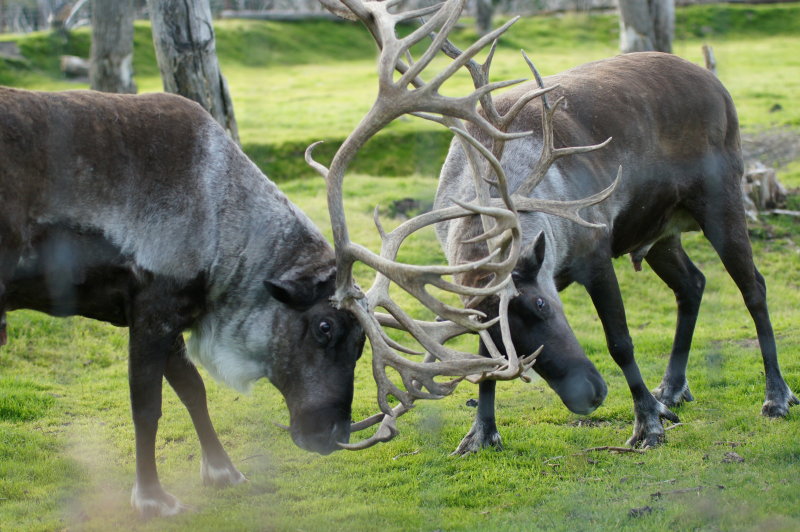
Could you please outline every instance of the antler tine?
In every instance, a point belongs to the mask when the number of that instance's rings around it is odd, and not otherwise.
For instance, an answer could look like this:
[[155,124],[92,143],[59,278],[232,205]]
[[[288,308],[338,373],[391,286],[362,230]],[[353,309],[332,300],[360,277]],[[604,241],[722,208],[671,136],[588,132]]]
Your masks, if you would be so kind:
[[[387,299],[384,306],[391,314],[383,314],[375,313],[378,323],[408,332],[425,348],[430,356],[426,361],[438,360],[443,361],[454,361],[474,358],[473,354],[464,352],[449,348],[443,345],[446,340],[471,331],[451,321],[437,322],[426,322],[414,320],[395,303]],[[499,321],[498,317],[486,323],[490,327]],[[387,343],[392,343],[391,339],[384,335],[384,339],[387,339]]]
[[[369,320],[366,332],[373,350],[373,375],[378,387],[378,403],[382,412],[389,414],[392,410],[387,398],[391,395],[408,407],[417,399],[434,399],[443,397],[449,394],[457,383],[467,375],[496,370],[503,364],[497,360],[471,355],[455,359],[446,359],[435,363],[415,362],[401,356],[385,343],[377,320]],[[393,383],[386,373],[387,366],[393,368],[400,376],[407,389],[403,390]],[[435,382],[434,378],[440,376],[456,377],[456,379],[443,383]],[[422,387],[428,390],[423,392]]]
[[605,224],[600,224],[589,222],[582,218],[579,213],[580,210],[586,207],[600,203],[611,195],[616,189],[620,182],[622,174],[622,167],[620,166],[614,180],[610,186],[600,192],[588,197],[578,200],[563,201],[524,197],[516,193],[512,196],[515,205],[518,211],[532,211],[541,212],[558,216],[572,221],[583,226],[593,228],[605,228]]
[[[425,335],[433,340],[437,344],[442,345],[447,341],[470,331],[457,324],[448,320],[444,320],[432,322],[416,320],[412,319],[413,325],[423,331]],[[408,330],[408,324],[401,324],[393,315],[375,312],[375,315],[379,323],[383,326],[401,330]]]
[[[540,88],[544,88],[543,80],[538,70],[528,56],[524,50],[520,50],[522,55],[533,75],[537,83]],[[547,96],[542,96],[543,108],[549,110],[550,106],[547,100]]]
[[501,26],[483,36],[454,58],[452,62],[429,82],[429,85],[436,90],[457,71],[464,66],[478,53],[490,43],[496,40],[500,35],[504,33],[515,23],[521,18],[518,16],[511,19]]
[[553,118],[560,105],[564,100],[563,95],[550,107],[545,107],[543,99],[542,126],[543,145],[541,155],[533,170],[526,179],[517,189],[514,193],[523,196],[528,196],[539,184],[555,161],[565,156],[589,152],[600,149],[610,143],[612,139],[608,138],[603,142],[595,145],[555,148],[554,143],[554,129]]
[[507,182],[508,182],[506,175],[498,158],[482,144],[467,132],[456,128],[451,128],[460,138],[469,143],[472,147],[478,151],[491,166],[497,179],[497,188],[500,192],[504,203],[512,212],[515,212],[514,205],[508,192]]
[[362,450],[370,447],[376,444],[389,441],[395,437],[399,432],[396,426],[396,419],[411,409],[401,403],[392,409],[392,413],[388,415],[382,413],[376,414],[360,422],[351,424],[351,432],[356,432],[370,427],[380,422],[381,424],[379,428],[373,436],[353,444],[343,443],[337,444],[342,448],[348,450]]
[[421,57],[401,77],[398,83],[401,86],[406,86],[426,68],[440,50],[444,40],[457,22],[466,0],[456,0],[448,4],[441,4],[441,7],[431,19],[422,24],[422,26],[403,39],[399,41],[401,49],[407,49],[431,34],[434,27],[441,25],[440,33],[436,36]]
[[544,99],[548,93],[560,87],[560,84],[555,84],[549,87],[544,87],[534,91],[529,91],[513,104],[506,114],[501,117],[500,122],[503,127],[508,127],[513,121],[522,109],[531,101],[540,97]]
[[313,159],[313,151],[316,147],[325,141],[317,141],[308,146],[305,151],[304,156],[306,163],[310,166],[322,176],[327,181],[329,171],[328,168]]
[[442,6],[442,1],[440,3],[410,11],[399,13],[395,16],[395,22],[400,23],[424,17],[439,10]]

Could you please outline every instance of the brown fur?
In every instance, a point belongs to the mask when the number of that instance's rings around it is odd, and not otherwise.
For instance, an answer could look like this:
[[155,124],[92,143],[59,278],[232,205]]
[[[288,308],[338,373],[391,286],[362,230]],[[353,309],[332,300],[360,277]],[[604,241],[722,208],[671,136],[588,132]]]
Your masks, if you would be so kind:
[[[766,285],[753,263],[741,198],[740,181],[743,169],[737,116],[731,97],[714,74],[675,56],[659,53],[637,53],[589,63],[544,79],[544,86],[560,85],[547,96],[552,105],[561,96],[565,101],[554,117],[555,147],[597,144],[611,137],[611,143],[603,149],[558,160],[532,196],[556,200],[578,200],[608,188],[621,165],[621,182],[610,198],[581,212],[586,221],[605,224],[607,230],[599,231],[539,213],[525,213],[521,218],[524,240],[530,244],[540,233],[548,237],[543,260],[521,259],[517,276],[523,286],[509,316],[516,325],[512,331],[517,352],[530,352],[543,343],[544,349],[535,367],[555,389],[563,388],[564,375],[581,366],[590,378],[594,374],[568,325],[559,322],[562,318],[557,292],[573,282],[585,285],[604,327],[609,351],[624,373],[633,394],[636,420],[631,444],[656,445],[664,435],[660,417],[678,420],[666,407],[691,399],[685,375],[686,362],[704,285],[704,277],[681,249],[680,232],[702,228],[737,285],[756,324],[765,368],[767,395],[762,412],[769,416],[785,416],[796,400],[781,376],[766,303]],[[648,391],[636,365],[622,301],[611,258],[632,252],[635,266],[644,258],[675,293],[678,306],[678,324],[669,367],[661,385],[654,392],[664,405]],[[541,103],[537,100],[526,105],[511,127],[512,131],[533,131],[533,138],[508,142],[501,160],[513,190],[524,181],[538,156],[537,139],[542,139]],[[448,206],[451,197],[469,200],[471,178],[461,148],[454,143],[441,174],[435,207]],[[441,223],[436,229],[451,262],[471,253],[458,243],[459,235],[469,230]],[[495,98],[501,115],[537,84],[529,81]],[[484,420],[478,419],[471,435],[487,433],[486,427],[494,425],[493,413]],[[595,407],[598,386],[589,386],[583,393]],[[483,387],[481,402],[493,400],[493,394]],[[487,135],[473,132],[488,146]],[[461,445],[471,449],[475,438]],[[572,396],[581,396],[573,387]]]

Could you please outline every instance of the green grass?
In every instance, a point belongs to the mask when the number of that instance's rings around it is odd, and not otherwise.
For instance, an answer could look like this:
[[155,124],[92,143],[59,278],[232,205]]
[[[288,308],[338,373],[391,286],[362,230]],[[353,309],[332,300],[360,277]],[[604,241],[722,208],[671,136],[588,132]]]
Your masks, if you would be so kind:
[[[610,530],[795,530],[800,528],[798,408],[785,420],[766,420],[758,415],[765,387],[753,327],[738,292],[707,242],[695,233],[684,238],[688,253],[709,278],[687,373],[697,402],[675,409],[685,424],[668,432],[668,444],[644,454],[580,453],[587,447],[622,444],[631,432],[632,408],[624,377],[608,355],[600,324],[584,291],[573,286],[562,294],[568,317],[587,353],[610,384],[607,402],[588,418],[570,414],[542,381],[498,385],[498,422],[507,449],[458,459],[448,455],[469,427],[475,410],[464,405],[476,387],[463,384],[451,398],[421,404],[399,422],[400,437],[366,451],[320,457],[300,450],[272,422],[287,423],[288,414],[280,394],[264,381],[247,397],[207,380],[210,408],[223,443],[250,483],[222,491],[203,487],[198,474],[200,450],[188,414],[167,388],[156,456],[165,487],[194,509],[185,515],[143,523],[136,520],[128,502],[134,474],[134,448],[127,387],[125,330],[82,319],[57,319],[24,310],[9,314],[9,344],[0,350],[0,530]],[[374,51],[358,26],[339,23],[282,24],[224,21],[217,27],[218,51],[231,86],[245,148],[329,237],[322,180],[309,178],[300,157],[305,145],[321,138],[330,141],[320,152],[322,159],[365,112],[373,93]],[[798,63],[800,5],[774,7],[708,6],[679,11],[677,53],[699,63],[702,42],[713,44],[723,80],[731,90],[746,128],[800,125]],[[377,248],[377,238],[371,222],[372,207],[407,197],[430,201],[448,135],[414,120],[395,123],[359,159],[345,191],[353,240]],[[494,74],[499,78],[526,75],[515,50],[524,46],[545,74],[616,53],[616,20],[610,16],[567,15],[555,18],[521,20],[502,44]],[[800,279],[800,221],[773,216],[752,227],[756,260],[770,288],[770,306],[784,374],[793,390],[800,391]],[[640,367],[648,385],[656,386],[665,368],[674,326],[674,297],[649,269],[636,274],[627,260],[618,260],[617,268]],[[35,88],[76,87],[58,76],[50,57],[51,36],[35,34],[24,47],[26,61],[0,62],[0,82]],[[159,90],[147,25],[136,29],[136,65],[140,90]],[[367,354],[357,369],[356,418],[374,412],[374,389]],[[405,260],[424,262],[444,260],[430,231],[409,243]],[[794,162],[779,176],[787,186],[800,187],[800,162]],[[722,462],[731,450],[745,459],[740,463]],[[87,48],[85,36],[79,33],[70,46]],[[630,517],[629,510],[649,506],[652,512]],[[462,45],[472,32],[467,25],[456,38]],[[458,346],[473,350],[473,340],[461,339]],[[783,111],[769,113],[773,103],[782,103]],[[357,270],[364,284],[369,281],[364,269]],[[460,79],[449,90],[467,86]]]
[[[242,142],[246,152],[277,182],[313,174],[299,156],[315,140],[327,140],[319,154],[331,153],[368,109],[375,95],[374,72],[375,48],[360,25],[319,21],[283,23],[224,20],[216,24],[217,48],[223,71],[229,81]],[[678,10],[675,53],[702,64],[701,47],[704,42],[713,45],[719,66],[719,74],[736,101],[745,130],[768,126],[800,126],[800,107],[793,102],[800,91],[800,57],[788,51],[800,49],[800,4],[769,6],[700,6]],[[545,76],[590,61],[618,54],[616,16],[578,13],[554,17],[523,18],[503,37],[493,71],[496,79],[530,77],[518,50],[525,49]],[[374,175],[401,176],[416,172],[434,176],[449,141],[449,133],[415,120],[402,120],[391,125],[357,160],[354,170]],[[0,83],[51,90],[86,86],[62,79],[58,71],[57,56],[66,53],[88,56],[89,34],[81,29],[69,39],[42,33],[17,38],[26,61],[0,61]],[[162,90],[148,24],[137,23],[135,35],[135,71],[140,92]],[[453,35],[456,43],[463,46],[475,37],[471,24],[466,24]],[[470,82],[463,76],[448,84],[450,92],[464,91]],[[423,141],[412,141],[422,130],[426,136]],[[778,103],[782,110],[771,111]]]

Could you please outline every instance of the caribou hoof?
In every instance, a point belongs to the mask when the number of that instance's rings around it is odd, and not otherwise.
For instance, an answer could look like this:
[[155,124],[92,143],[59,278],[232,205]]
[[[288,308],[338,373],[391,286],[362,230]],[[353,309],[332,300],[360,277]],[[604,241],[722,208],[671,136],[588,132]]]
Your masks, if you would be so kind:
[[767,393],[767,398],[762,407],[762,415],[768,417],[774,418],[787,416],[791,406],[800,404],[800,400],[794,395],[784,382],[783,390],[779,393],[775,394],[771,393]]
[[144,519],[149,519],[155,517],[164,517],[173,516],[188,510],[177,498],[163,490],[160,485],[146,489],[140,489],[136,484],[132,490],[131,504],[140,517]]
[[633,434],[626,444],[632,447],[637,447],[644,448],[655,447],[663,443],[665,433],[661,419],[665,418],[675,423],[679,422],[678,416],[672,412],[663,404],[657,400],[653,399],[651,404],[646,407],[635,406],[635,420]]
[[652,395],[666,407],[672,407],[677,406],[685,402],[691,402],[695,400],[689,389],[688,382],[684,379],[683,383],[678,385],[671,383],[664,379],[658,387],[652,391]]
[[236,469],[234,465],[227,460],[227,464],[220,466],[215,466],[209,463],[204,455],[201,464],[201,475],[204,486],[213,486],[218,488],[236,485],[247,482],[246,477]]
[[501,437],[494,423],[489,424],[477,421],[475,421],[470,431],[462,440],[456,450],[451,453],[451,455],[465,456],[477,452],[486,447],[493,447],[499,451],[503,449]]

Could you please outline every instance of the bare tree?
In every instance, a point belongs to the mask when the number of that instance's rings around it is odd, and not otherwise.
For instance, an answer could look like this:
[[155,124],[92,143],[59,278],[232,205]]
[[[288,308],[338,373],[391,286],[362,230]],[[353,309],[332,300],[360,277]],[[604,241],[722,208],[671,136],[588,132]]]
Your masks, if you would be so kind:
[[499,0],[476,0],[476,28],[479,35],[484,35],[491,31],[492,27],[492,21],[495,9],[499,3]]
[[90,80],[91,88],[100,91],[118,93],[136,93],[137,89],[133,77],[133,24],[135,16],[134,0],[119,0],[112,2],[105,0],[92,0],[92,34]]
[[181,0],[148,0],[156,53],[165,91],[182,95],[199,103],[224,127],[235,141],[239,143],[238,132],[227,83],[220,70],[215,49],[215,38],[209,0],[198,0],[192,3]]
[[619,0],[620,18],[620,48],[623,53],[642,51],[653,51],[672,52],[671,44],[674,32],[675,10],[675,0]]

